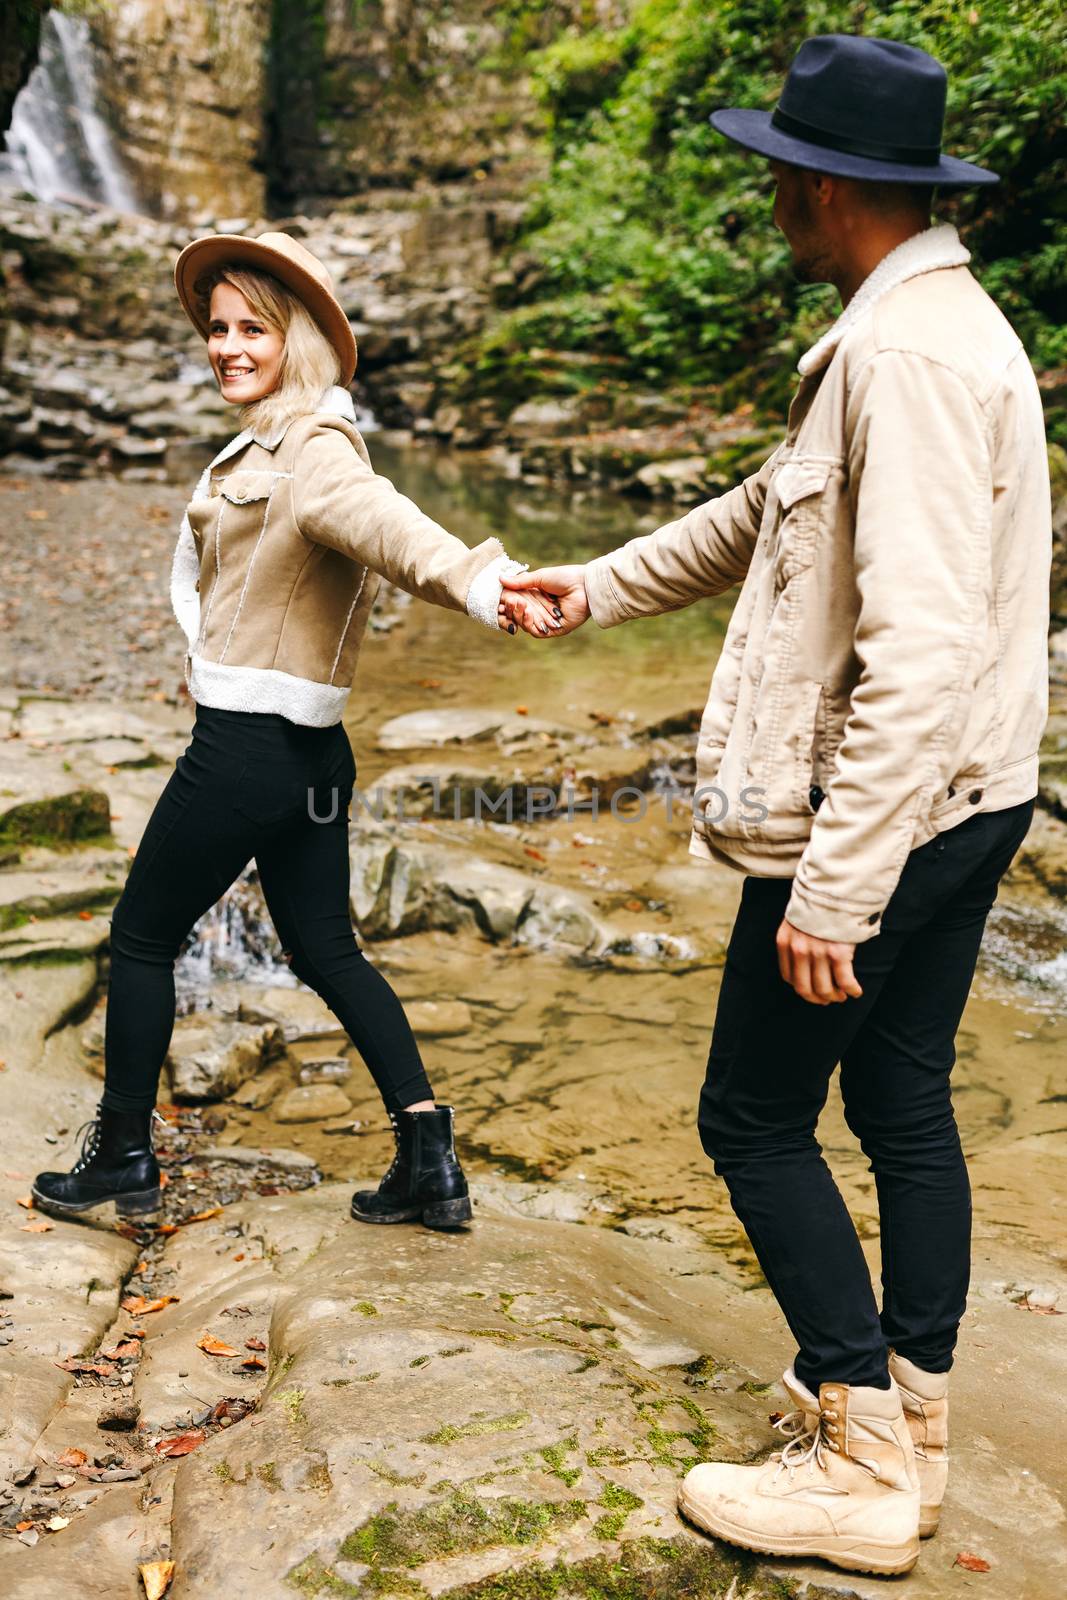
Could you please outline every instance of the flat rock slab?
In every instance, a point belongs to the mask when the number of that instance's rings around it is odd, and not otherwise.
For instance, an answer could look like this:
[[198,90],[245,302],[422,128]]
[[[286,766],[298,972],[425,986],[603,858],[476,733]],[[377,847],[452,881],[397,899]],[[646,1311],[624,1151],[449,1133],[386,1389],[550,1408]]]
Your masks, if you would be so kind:
[[392,719],[379,730],[377,741],[379,748],[385,750],[408,750],[427,749],[453,744],[465,744],[495,739],[501,744],[520,743],[533,736],[568,737],[568,731],[554,724],[507,711],[475,708],[443,708],[411,712]]

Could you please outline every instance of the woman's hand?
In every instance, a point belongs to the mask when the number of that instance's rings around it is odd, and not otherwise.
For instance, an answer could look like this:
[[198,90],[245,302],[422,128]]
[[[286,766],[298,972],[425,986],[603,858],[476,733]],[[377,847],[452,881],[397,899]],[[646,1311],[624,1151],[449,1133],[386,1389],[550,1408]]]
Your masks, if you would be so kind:
[[[589,618],[590,610],[585,586],[584,565],[574,564],[512,574],[502,578],[501,613],[536,637],[544,637],[551,631],[560,635],[573,631]],[[539,626],[547,616],[554,625],[551,629]]]
[[533,637],[546,637],[563,627],[561,611],[552,599],[537,593],[516,597],[509,596],[503,589],[498,607],[498,625],[501,630],[514,634],[520,626]]

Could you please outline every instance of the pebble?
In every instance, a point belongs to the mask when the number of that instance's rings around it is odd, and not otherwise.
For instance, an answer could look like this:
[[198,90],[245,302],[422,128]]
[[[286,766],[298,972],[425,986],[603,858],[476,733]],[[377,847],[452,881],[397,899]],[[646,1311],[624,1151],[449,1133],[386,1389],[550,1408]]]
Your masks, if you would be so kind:
[[136,1400],[124,1399],[106,1403],[97,1418],[97,1427],[102,1430],[129,1431],[135,1428],[140,1416],[140,1404]]
[[103,1482],[111,1482],[130,1481],[138,1479],[141,1475],[139,1469],[126,1467],[112,1467],[102,1472],[98,1481]]

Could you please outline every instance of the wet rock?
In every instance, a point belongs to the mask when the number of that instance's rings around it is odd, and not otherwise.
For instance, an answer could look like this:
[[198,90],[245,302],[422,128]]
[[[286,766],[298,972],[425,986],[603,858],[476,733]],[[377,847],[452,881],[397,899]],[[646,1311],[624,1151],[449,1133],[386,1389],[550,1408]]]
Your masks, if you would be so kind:
[[410,1002],[404,1007],[414,1033],[428,1037],[447,1037],[467,1034],[473,1026],[473,1015],[470,1007],[464,1001],[443,1001],[424,1000]]
[[302,1123],[322,1120],[343,1115],[351,1110],[351,1101],[335,1083],[313,1083],[295,1086],[285,1093],[274,1108],[274,1119],[282,1123]]
[[168,1058],[172,1093],[177,1099],[199,1101],[225,1098],[272,1060],[285,1045],[281,1029],[275,1024],[246,1023],[194,1014],[176,1021]]
[[265,1109],[292,1082],[292,1073],[288,1064],[281,1064],[257,1073],[229,1096],[230,1102],[251,1110]]
[[0,929],[19,926],[33,917],[43,919],[85,909],[103,911],[113,905],[121,893],[129,863],[123,852],[86,847],[76,852],[52,852],[38,848],[24,851],[21,866],[0,871]]
[[330,1056],[303,1060],[298,1071],[298,1077],[301,1084],[342,1084],[350,1078],[352,1070],[352,1063],[346,1057]]

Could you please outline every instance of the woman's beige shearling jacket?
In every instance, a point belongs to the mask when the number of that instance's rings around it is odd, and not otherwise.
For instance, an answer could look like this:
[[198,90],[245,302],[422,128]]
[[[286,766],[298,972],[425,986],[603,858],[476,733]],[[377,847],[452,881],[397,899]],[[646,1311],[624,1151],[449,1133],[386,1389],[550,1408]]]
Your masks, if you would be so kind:
[[185,513],[172,564],[171,596],[174,612],[187,637],[186,681],[193,700],[220,708],[279,713],[303,725],[326,727],[342,720],[366,624],[382,575],[416,596],[471,616],[496,630],[501,572],[520,569],[494,537],[471,549],[432,520],[372,468],[347,390],[329,388],[315,413],[296,418],[267,437],[247,430],[231,440],[206,468]]

